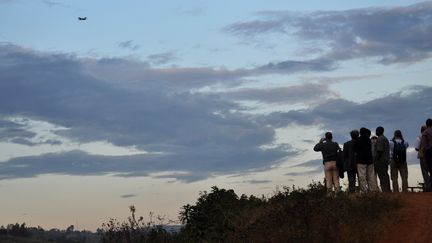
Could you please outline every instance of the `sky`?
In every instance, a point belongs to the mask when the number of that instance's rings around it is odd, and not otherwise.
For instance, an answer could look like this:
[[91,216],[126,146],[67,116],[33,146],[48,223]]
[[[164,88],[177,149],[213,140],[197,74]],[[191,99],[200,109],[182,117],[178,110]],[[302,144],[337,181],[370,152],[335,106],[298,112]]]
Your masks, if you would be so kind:
[[[321,155],[311,150],[327,130],[333,132],[335,141],[341,144],[349,140],[349,131],[365,126],[374,131],[377,126],[384,126],[386,137],[391,138],[395,129],[400,129],[409,144],[409,184],[422,182],[418,162],[413,149],[421,126],[432,113],[432,1],[387,0],[377,1],[292,1],[272,0],[204,1],[200,0],[144,1],[96,1],[0,0],[0,192],[1,196],[0,225],[24,221],[28,225],[63,229],[73,224],[79,229],[95,230],[111,218],[124,219],[129,215],[128,206],[135,205],[138,215],[146,216],[151,212],[176,221],[181,206],[195,203],[201,191],[210,191],[212,186],[234,189],[237,194],[270,196],[284,186],[304,187],[323,178]],[[88,17],[80,22],[77,17]]]

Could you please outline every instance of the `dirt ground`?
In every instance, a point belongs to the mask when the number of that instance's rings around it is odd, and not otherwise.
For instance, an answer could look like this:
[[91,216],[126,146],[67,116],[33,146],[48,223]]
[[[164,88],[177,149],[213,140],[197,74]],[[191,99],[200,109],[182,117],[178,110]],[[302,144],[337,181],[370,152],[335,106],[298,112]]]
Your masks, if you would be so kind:
[[432,193],[402,193],[400,194],[402,205],[401,209],[397,212],[398,218],[398,222],[387,232],[383,235],[379,242],[384,243],[390,242],[395,243],[399,242],[402,243],[428,243],[432,242]]

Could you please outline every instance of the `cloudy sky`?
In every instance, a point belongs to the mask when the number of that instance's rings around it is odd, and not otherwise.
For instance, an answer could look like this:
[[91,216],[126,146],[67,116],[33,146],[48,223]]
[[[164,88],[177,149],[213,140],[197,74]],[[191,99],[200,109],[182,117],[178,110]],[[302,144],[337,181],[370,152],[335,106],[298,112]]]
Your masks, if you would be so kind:
[[[381,125],[385,127],[387,137],[391,138],[394,129],[401,129],[408,142],[413,146],[421,125],[432,113],[432,1],[391,0],[371,1],[251,1],[211,1],[195,0],[153,1],[56,1],[0,0],[0,191],[2,202],[0,224],[23,222],[35,226],[65,228],[73,223],[80,229],[95,229],[110,218],[124,219],[128,214],[128,205],[135,205],[142,216],[151,211],[176,221],[181,205],[194,202],[200,191],[208,190],[214,185],[225,188],[232,188],[238,193],[270,196],[279,186],[304,186],[323,177],[320,155],[311,149],[325,131],[332,131],[339,144],[347,141],[349,131],[364,126],[372,130]],[[410,184],[422,181],[414,152],[410,150]],[[78,21],[78,17],[85,17],[87,21]]]

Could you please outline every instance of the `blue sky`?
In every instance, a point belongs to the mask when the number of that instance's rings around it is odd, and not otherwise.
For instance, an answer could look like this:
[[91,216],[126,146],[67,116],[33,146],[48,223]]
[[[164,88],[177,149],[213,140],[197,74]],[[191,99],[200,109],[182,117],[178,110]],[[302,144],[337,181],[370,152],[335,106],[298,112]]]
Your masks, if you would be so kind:
[[[143,215],[150,210],[176,219],[179,208],[186,203],[193,203],[200,191],[207,190],[213,185],[232,188],[238,193],[271,195],[278,185],[304,185],[323,177],[319,154],[310,149],[326,131],[333,131],[336,142],[346,142],[350,130],[364,126],[372,130],[381,125],[385,127],[388,138],[395,129],[401,129],[408,141],[413,145],[421,125],[432,112],[431,100],[432,1],[297,1],[46,1],[0,0],[0,192],[6,199],[1,211],[0,225],[24,220],[30,225],[64,228],[72,224],[94,230],[110,218],[121,218],[127,216],[127,206],[134,204]],[[415,154],[410,150],[410,184],[421,180]],[[77,21],[82,16],[87,16],[87,21]]]

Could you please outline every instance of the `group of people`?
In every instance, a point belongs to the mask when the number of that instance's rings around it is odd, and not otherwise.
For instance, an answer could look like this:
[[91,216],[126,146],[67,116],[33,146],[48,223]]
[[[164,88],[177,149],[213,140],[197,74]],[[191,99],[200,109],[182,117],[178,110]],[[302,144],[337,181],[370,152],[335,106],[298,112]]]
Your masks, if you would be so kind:
[[[348,192],[356,192],[356,180],[358,176],[359,191],[362,193],[379,191],[378,182],[382,192],[391,192],[390,178],[391,179],[393,192],[399,192],[398,174],[400,175],[402,183],[402,192],[408,192],[408,184],[407,149],[410,145],[404,139],[401,130],[396,130],[392,139],[390,141],[384,134],[384,128],[380,126],[375,129],[376,136],[371,137],[372,133],[369,129],[363,127],[359,130],[354,130],[350,132],[351,140],[344,143],[342,151],[337,142],[333,142],[333,136],[331,132],[325,133],[325,137],[320,139],[319,143],[315,144],[314,151],[322,152],[325,176],[325,183],[328,191],[340,192],[339,177],[344,177],[344,172],[347,171],[348,181]],[[424,182],[424,189],[427,191],[432,191],[432,119],[427,119],[426,124],[421,127],[421,133],[417,139],[415,148],[420,161],[420,165]],[[390,177],[388,172],[390,166]]]

